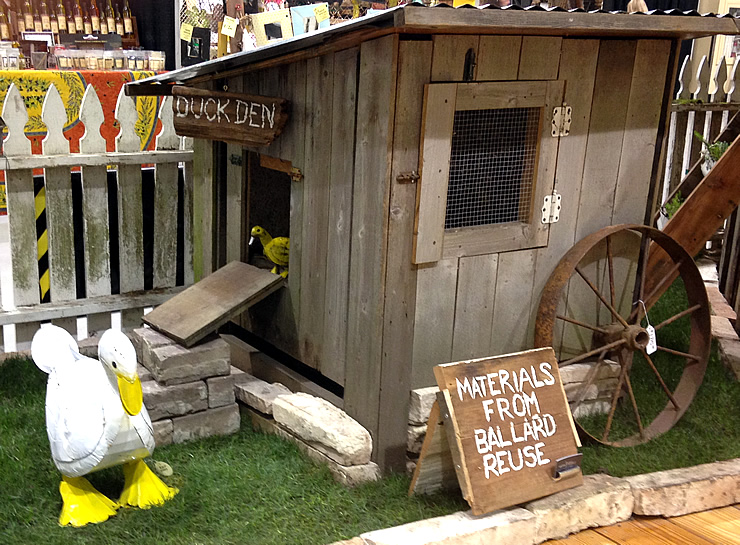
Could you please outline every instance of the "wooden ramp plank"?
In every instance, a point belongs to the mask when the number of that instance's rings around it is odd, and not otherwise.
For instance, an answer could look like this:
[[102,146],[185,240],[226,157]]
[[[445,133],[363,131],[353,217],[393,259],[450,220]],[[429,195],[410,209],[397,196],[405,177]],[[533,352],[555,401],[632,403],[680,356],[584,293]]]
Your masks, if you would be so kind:
[[[664,228],[664,232],[675,239],[692,256],[696,255],[729,215],[734,211],[740,201],[740,186],[737,182],[740,169],[740,137],[738,137],[682,205]],[[667,254],[653,243],[648,261],[645,293],[650,294],[657,283],[668,274],[673,264]],[[645,303],[649,306],[656,301],[664,290]],[[665,290],[670,286],[672,282],[665,282]]]
[[593,530],[585,530],[561,540],[554,540],[545,542],[543,545],[615,545],[614,541],[604,536]]
[[730,506],[725,508],[686,515],[670,519],[673,523],[689,531],[702,536],[718,544],[729,545],[740,545],[740,512],[736,506]]
[[228,264],[158,307],[144,317],[143,321],[155,329],[176,340],[188,348],[228,321],[284,285],[284,279],[280,276],[241,262],[235,261]]

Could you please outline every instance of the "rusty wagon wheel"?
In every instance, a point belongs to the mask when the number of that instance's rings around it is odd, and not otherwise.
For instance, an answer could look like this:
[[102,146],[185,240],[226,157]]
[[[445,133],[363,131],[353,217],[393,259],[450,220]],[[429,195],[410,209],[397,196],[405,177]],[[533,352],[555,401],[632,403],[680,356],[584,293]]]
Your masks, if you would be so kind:
[[[618,225],[602,229],[584,238],[569,250],[559,263],[543,289],[535,327],[535,347],[552,346],[555,350],[572,413],[579,428],[597,442],[614,446],[631,446],[643,443],[668,431],[684,414],[701,384],[706,368],[711,342],[709,307],[702,278],[693,260],[679,243],[658,230],[640,225]],[[650,328],[654,328],[657,350],[653,352],[650,340]],[[663,268],[651,266],[659,256],[663,262]],[[661,270],[660,278],[651,278],[651,271]]]

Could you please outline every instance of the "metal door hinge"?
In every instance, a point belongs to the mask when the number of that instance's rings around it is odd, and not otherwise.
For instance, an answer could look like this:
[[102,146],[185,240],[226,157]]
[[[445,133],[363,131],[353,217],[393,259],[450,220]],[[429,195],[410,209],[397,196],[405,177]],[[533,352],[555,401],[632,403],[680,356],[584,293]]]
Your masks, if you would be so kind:
[[541,222],[544,224],[554,223],[558,222],[560,213],[562,196],[554,190],[553,191],[552,195],[546,195],[544,198],[544,202],[541,211],[542,211]]
[[569,134],[572,116],[572,107],[567,105],[565,102],[561,107],[556,107],[553,109],[551,133],[553,137],[569,136]]
[[411,172],[407,172],[399,174],[396,179],[398,183],[408,184],[415,183],[419,180],[420,176],[415,170]]
[[301,182],[303,178],[303,175],[300,169],[296,167],[292,167],[291,170],[290,177],[291,175],[291,181],[296,182]]

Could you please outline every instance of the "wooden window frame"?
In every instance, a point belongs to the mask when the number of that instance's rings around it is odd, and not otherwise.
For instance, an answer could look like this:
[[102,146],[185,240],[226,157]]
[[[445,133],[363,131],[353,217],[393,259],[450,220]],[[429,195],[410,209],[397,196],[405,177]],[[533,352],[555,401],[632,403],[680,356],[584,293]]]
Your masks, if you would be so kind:
[[[539,211],[545,198],[553,189],[559,139],[551,136],[552,111],[563,102],[564,80],[548,81],[528,81],[426,84],[425,88],[420,165],[420,178],[417,191],[417,205],[414,236],[414,264],[437,262],[441,259],[488,254],[546,246],[549,238],[549,224],[542,224]],[[455,111],[541,107],[533,190],[528,213],[528,221],[523,221],[481,226],[444,229],[454,117]]]

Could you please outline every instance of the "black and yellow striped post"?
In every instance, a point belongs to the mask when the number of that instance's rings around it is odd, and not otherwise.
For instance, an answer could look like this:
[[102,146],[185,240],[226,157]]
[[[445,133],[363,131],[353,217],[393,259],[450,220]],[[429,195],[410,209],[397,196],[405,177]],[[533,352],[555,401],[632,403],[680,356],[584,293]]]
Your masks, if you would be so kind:
[[47,226],[45,204],[45,188],[42,177],[34,177],[35,209],[38,256],[39,283],[41,303],[45,303],[50,301],[50,280],[48,250],[48,241]]

